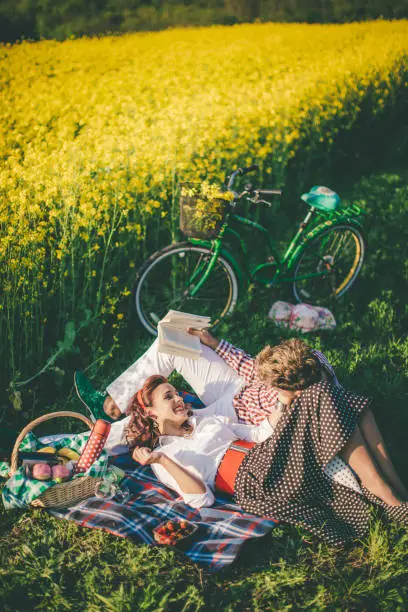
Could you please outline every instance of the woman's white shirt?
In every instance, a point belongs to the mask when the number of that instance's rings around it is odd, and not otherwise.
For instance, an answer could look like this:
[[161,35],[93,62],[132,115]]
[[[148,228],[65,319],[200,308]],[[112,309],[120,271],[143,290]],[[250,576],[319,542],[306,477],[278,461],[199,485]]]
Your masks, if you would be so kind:
[[159,480],[180,494],[185,502],[195,508],[212,505],[214,501],[213,489],[218,467],[225,453],[233,441],[240,439],[256,442],[262,442],[272,434],[273,430],[266,418],[259,426],[240,424],[225,416],[207,416],[199,413],[203,411],[196,411],[190,421],[194,428],[192,433],[186,437],[174,436],[162,436],[155,450],[162,452],[203,481],[206,486],[206,492],[202,494],[189,494],[182,492],[175,479],[160,464],[152,464],[151,467]]

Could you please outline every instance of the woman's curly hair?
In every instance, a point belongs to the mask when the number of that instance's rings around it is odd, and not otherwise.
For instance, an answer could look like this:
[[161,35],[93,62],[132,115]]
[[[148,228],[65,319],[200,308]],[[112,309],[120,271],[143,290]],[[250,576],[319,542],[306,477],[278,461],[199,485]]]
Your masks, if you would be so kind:
[[257,372],[261,380],[267,384],[284,390],[293,391],[302,390],[315,383],[321,379],[321,367],[319,362],[313,353],[311,348],[302,340],[294,338],[283,342],[276,346],[267,345],[256,357],[256,366]]
[[[141,390],[132,397],[127,408],[126,414],[131,417],[125,431],[126,442],[130,451],[139,446],[144,446],[154,450],[161,434],[155,418],[147,414],[145,408],[152,406],[152,395],[155,389],[160,385],[168,382],[167,378],[160,375],[151,375],[145,382]],[[183,426],[187,434],[191,433],[192,427],[187,421]],[[187,415],[191,416],[192,412]]]

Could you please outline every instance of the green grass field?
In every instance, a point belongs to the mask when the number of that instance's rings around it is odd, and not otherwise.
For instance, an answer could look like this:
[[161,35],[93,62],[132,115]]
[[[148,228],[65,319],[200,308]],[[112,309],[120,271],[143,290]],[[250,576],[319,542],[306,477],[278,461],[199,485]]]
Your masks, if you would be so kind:
[[[33,610],[111,610],[115,612],[133,610],[337,610],[406,610],[408,605],[408,533],[394,525],[385,525],[374,515],[369,537],[348,550],[337,552],[302,530],[280,525],[262,540],[248,543],[233,566],[217,574],[211,574],[190,562],[180,553],[157,547],[139,546],[95,530],[88,530],[56,519],[39,510],[6,514],[0,509],[0,609],[11,612]],[[374,173],[344,186],[342,193],[365,208],[368,213],[366,224],[369,248],[361,276],[355,287],[333,310],[339,325],[335,331],[310,336],[309,341],[328,355],[342,382],[354,390],[373,396],[376,400],[374,411],[399,472],[407,484],[406,448],[408,426],[407,397],[408,356],[406,286],[408,274],[408,228],[405,222],[408,197],[408,171],[404,169]],[[277,342],[282,335],[266,317],[267,308],[280,294],[257,294],[221,331],[228,339],[254,353],[266,342]],[[100,373],[99,384],[107,382],[145,348],[150,339],[144,336],[129,340],[119,358],[115,356]],[[79,411],[79,403],[71,395],[65,406]],[[251,316],[248,330],[248,308]]]
[[[252,24],[231,28],[190,29],[121,37],[2,46],[0,68],[7,92],[1,105],[0,184],[0,285],[0,460],[8,454],[19,430],[39,414],[62,409],[83,410],[72,389],[72,370],[85,368],[101,389],[141,354],[151,341],[136,320],[131,292],[136,270],[145,257],[177,234],[178,208],[173,185],[180,179],[221,181],[230,169],[259,162],[264,187],[286,186],[281,209],[262,212],[275,235],[285,237],[304,209],[289,197],[321,182],[366,210],[367,258],[355,287],[332,308],[338,324],[334,331],[310,335],[308,341],[327,354],[344,386],[375,398],[374,412],[399,473],[408,485],[406,452],[408,425],[408,310],[406,294],[408,275],[408,191],[407,22],[378,22],[340,26]],[[336,551],[301,529],[280,525],[260,541],[247,543],[233,566],[214,575],[167,548],[139,546],[105,533],[60,521],[39,510],[5,513],[0,501],[0,612],[87,610],[91,611],[295,610],[408,611],[408,533],[392,524],[383,524],[375,514],[368,538],[345,551]],[[291,297],[281,290],[249,292],[248,299],[218,333],[254,355],[267,343],[276,343],[288,333],[273,326],[266,316],[272,302]]]

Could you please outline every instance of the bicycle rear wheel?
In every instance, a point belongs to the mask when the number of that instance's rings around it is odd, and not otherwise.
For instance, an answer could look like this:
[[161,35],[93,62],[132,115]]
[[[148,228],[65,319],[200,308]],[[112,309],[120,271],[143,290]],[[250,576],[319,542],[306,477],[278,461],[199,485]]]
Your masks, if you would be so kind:
[[152,255],[145,263],[138,273],[136,285],[135,298],[137,313],[143,326],[152,334],[157,334],[157,323],[171,309],[183,311],[195,314],[211,316],[213,328],[224,318],[234,310],[238,296],[238,282],[237,277],[230,263],[222,256],[218,257],[210,274],[197,293],[192,296],[192,291],[199,280],[203,275],[213,254],[207,247],[194,246],[189,243],[179,243],[166,248]]
[[345,224],[338,224],[323,230],[305,244],[294,264],[294,279],[292,287],[295,299],[299,302],[306,302],[318,305],[340,297],[350,288],[356,279],[363,263],[365,252],[365,242],[361,230],[353,225]]

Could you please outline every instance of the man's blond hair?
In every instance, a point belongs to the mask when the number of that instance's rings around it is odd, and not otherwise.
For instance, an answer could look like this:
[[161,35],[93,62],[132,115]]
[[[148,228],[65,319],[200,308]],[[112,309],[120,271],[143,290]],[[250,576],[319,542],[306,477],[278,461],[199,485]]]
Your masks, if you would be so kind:
[[283,390],[294,391],[301,390],[319,381],[321,376],[321,366],[311,349],[304,341],[295,338],[283,342],[276,346],[267,345],[256,357],[256,364],[257,372],[261,380],[265,383]]

